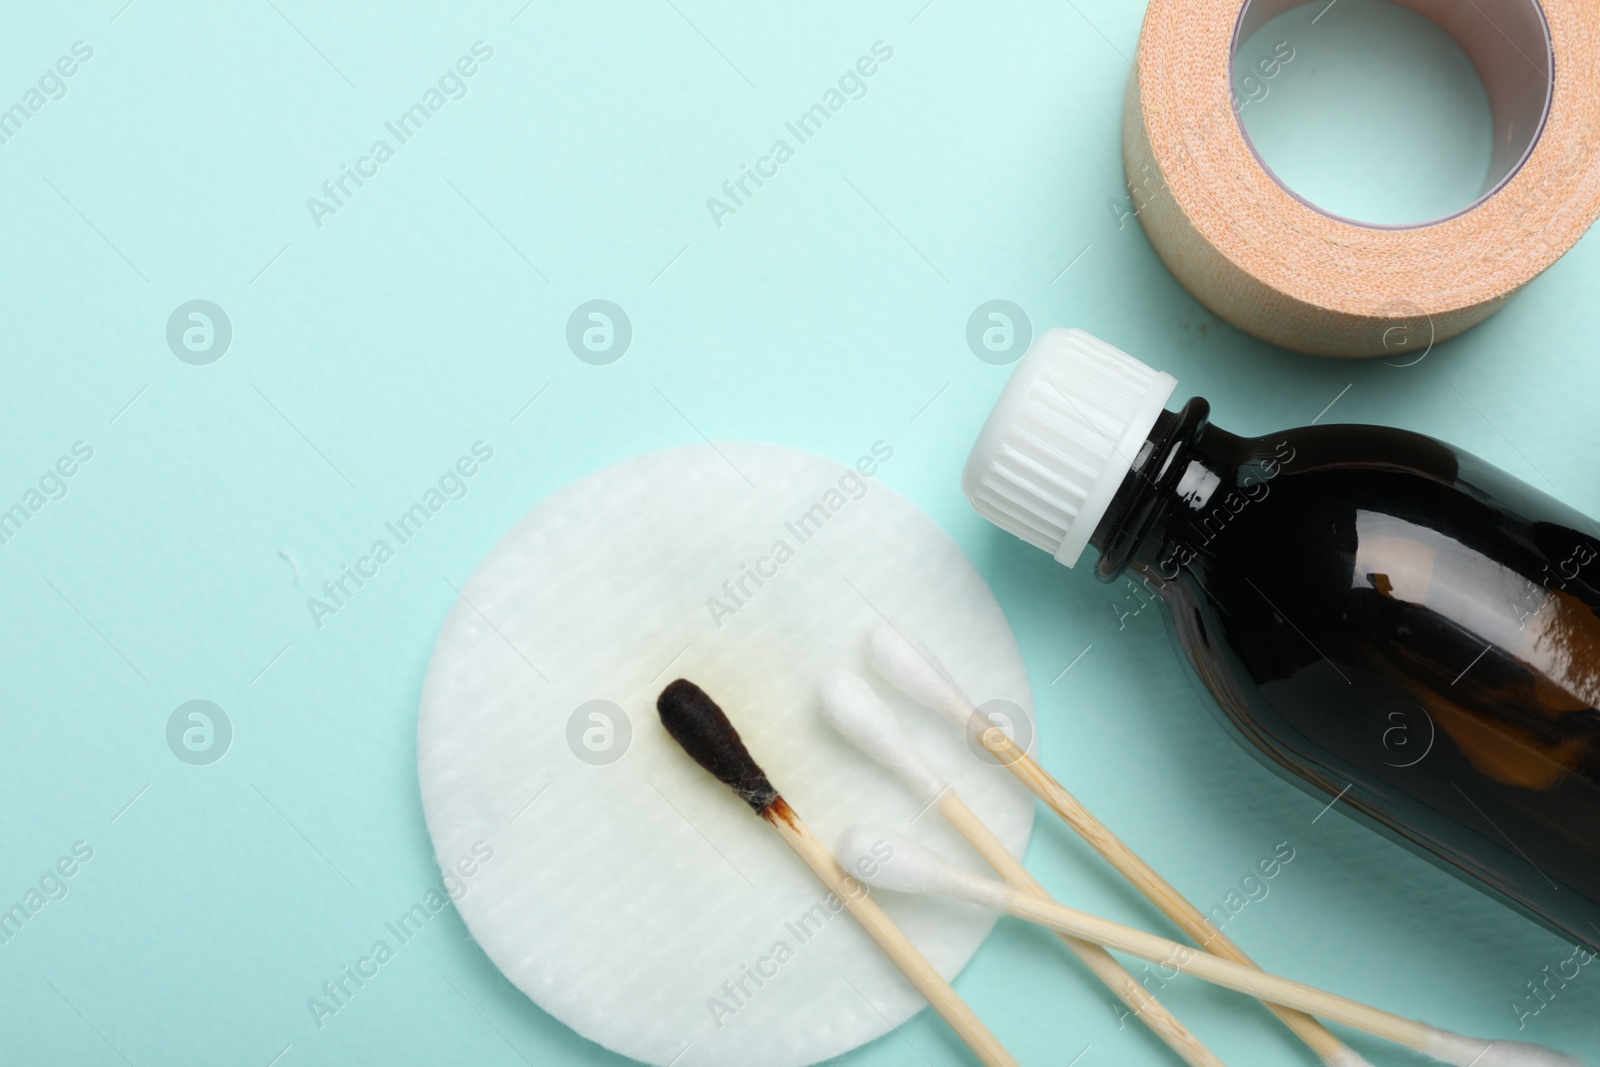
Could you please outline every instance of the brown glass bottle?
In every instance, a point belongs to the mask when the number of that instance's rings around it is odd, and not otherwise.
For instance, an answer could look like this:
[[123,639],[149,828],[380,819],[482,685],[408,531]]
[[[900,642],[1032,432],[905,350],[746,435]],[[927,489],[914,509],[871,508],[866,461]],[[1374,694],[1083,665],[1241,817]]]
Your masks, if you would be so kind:
[[[1096,574],[1107,582],[1131,570],[1166,602],[1181,649],[1246,747],[1289,780],[1343,806],[1407,847],[1525,912],[1567,939],[1600,947],[1600,526],[1469,453],[1413,432],[1372,426],[1309,427],[1246,439],[1210,426],[1208,402],[1196,397],[1176,413],[1161,410],[1132,454],[1114,495],[1094,519],[1088,545],[1099,552]],[[1065,401],[1081,418],[1090,403],[1074,393]],[[1028,451],[1026,433],[1005,447]]]

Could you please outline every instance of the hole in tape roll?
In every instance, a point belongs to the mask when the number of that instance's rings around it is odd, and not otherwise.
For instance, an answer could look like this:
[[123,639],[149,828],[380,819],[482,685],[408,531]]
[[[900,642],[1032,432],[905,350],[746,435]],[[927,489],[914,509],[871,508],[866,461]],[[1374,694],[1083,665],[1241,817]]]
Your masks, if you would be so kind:
[[1492,196],[1521,169],[1543,130],[1552,97],[1554,63],[1547,22],[1536,0],[1244,0],[1235,29],[1232,60],[1235,113],[1244,137],[1266,172],[1292,196],[1323,214],[1375,229],[1403,229],[1436,223],[1463,213]]

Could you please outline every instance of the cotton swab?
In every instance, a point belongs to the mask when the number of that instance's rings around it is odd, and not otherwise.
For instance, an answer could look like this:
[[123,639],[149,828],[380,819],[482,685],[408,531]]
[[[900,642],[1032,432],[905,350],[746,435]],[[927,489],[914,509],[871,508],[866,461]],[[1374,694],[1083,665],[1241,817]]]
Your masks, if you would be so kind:
[[841,863],[872,886],[905,892],[937,895],[969,902],[1179,970],[1217,985],[1332,1020],[1423,1053],[1455,1067],[1583,1067],[1580,1060],[1546,1047],[1510,1041],[1489,1041],[1461,1036],[1298,982],[1267,973],[1096,916],[1027,895],[1006,884],[952,864],[924,846],[894,831],[858,825],[845,833],[836,852]]
[[[829,677],[818,690],[823,718],[848,740],[899,776],[922,803],[937,808],[941,814],[998,874],[1020,891],[1048,901],[1049,895],[997,837],[920,754],[893,711],[860,676],[842,670]],[[1061,933],[1062,939],[1091,971],[1191,1067],[1222,1067],[1222,1062],[1102,947]]]
[[[919,647],[886,621],[870,630],[866,642],[869,659],[884,678],[918,702],[944,715],[962,730],[981,730],[980,741],[1024,784],[1196,942],[1212,954],[1249,966],[1254,966],[1248,955],[1207,921],[1203,914],[1071,795],[1002,730],[993,727],[943,671],[931,653]],[[1362,1060],[1312,1017],[1268,1004],[1273,1013],[1330,1067],[1352,1067]]]
[[658,714],[665,729],[698,764],[730,788],[763,818],[823,883],[986,1067],[1018,1067],[1017,1063],[969,1007],[866,892],[864,888],[840,868],[833,855],[790,808],[749,753],[722,709],[694,683],[679,678],[664,688],[657,700]]

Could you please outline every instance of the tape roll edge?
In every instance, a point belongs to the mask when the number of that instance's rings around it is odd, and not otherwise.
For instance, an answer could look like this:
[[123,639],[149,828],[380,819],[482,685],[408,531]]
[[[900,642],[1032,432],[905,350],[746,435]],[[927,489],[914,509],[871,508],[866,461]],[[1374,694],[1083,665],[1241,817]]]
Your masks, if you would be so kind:
[[[1129,78],[1124,110],[1123,158],[1130,199],[1138,219],[1158,257],[1187,292],[1219,318],[1251,336],[1288,350],[1315,356],[1351,359],[1392,357],[1436,345],[1472,328],[1497,312],[1521,286],[1494,300],[1438,315],[1416,308],[1397,308],[1393,315],[1363,315],[1311,304],[1270,285],[1234,261],[1203,235],[1174,196],[1167,194],[1166,177],[1153,154],[1140,103],[1141,81],[1137,65]],[[1289,313],[1264,317],[1261,308],[1283,308]]]
[[[1569,48],[1558,54],[1558,82],[1549,125],[1536,153],[1543,170],[1529,166],[1496,194],[1451,220],[1403,230],[1362,227],[1316,211],[1290,195],[1255,157],[1231,107],[1228,43],[1243,0],[1196,10],[1179,0],[1151,0],[1124,99],[1123,158],[1131,204],[1158,256],[1187,291],[1224,321],[1271,344],[1311,355],[1358,359],[1397,356],[1443,342],[1483,322],[1578,242],[1600,212],[1600,98],[1575,83],[1596,68],[1594,42],[1600,18],[1559,0],[1544,1]],[[1316,257],[1316,241],[1343,255],[1343,286],[1327,286],[1332,298],[1282,266]],[[1508,232],[1479,243],[1476,258],[1450,260],[1449,253],[1486,217]],[[1244,244],[1273,246],[1274,235],[1248,232],[1251,213],[1278,224],[1283,239],[1265,254]],[[1439,274],[1455,283],[1431,293],[1417,279],[1436,256],[1444,258]],[[1175,37],[1205,49],[1198,68],[1183,56]],[[1245,166],[1245,188],[1221,188],[1216,172],[1238,177]],[[1193,149],[1212,167],[1209,179],[1202,164],[1179,170]],[[1191,211],[1213,208],[1212,235]],[[1155,127],[1165,145],[1166,167],[1157,155]],[[1530,199],[1530,192],[1546,196],[1555,182],[1555,202]],[[1150,71],[1172,72],[1147,86]],[[1394,270],[1384,270],[1384,257],[1394,257]],[[1239,210],[1214,211],[1220,203]]]

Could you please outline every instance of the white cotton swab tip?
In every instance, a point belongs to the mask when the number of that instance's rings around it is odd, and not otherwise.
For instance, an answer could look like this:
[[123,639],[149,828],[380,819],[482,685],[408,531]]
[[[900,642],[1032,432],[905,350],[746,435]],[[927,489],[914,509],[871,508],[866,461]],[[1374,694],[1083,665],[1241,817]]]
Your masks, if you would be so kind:
[[1467,1037],[1442,1030],[1433,1029],[1422,1051],[1439,1061],[1459,1067],[1583,1067],[1583,1062],[1575,1057],[1543,1046],[1513,1041],[1489,1041]]
[[944,715],[956,725],[965,728],[975,708],[958,687],[945,676],[932,654],[919,647],[888,622],[880,622],[868,633],[865,644],[868,656],[874,667],[886,680],[916,701]]
[[925,846],[901,834],[880,827],[857,825],[846,831],[839,841],[836,855],[844,869],[874,887],[908,893],[941,896],[964,901],[995,910],[1004,910],[1016,894],[1010,886],[954,865]]
[[872,758],[898,775],[924,804],[931,802],[946,788],[946,783],[917,750],[894,712],[862,677],[847,671],[837,671],[829,676],[818,689],[822,717],[838,732]]

